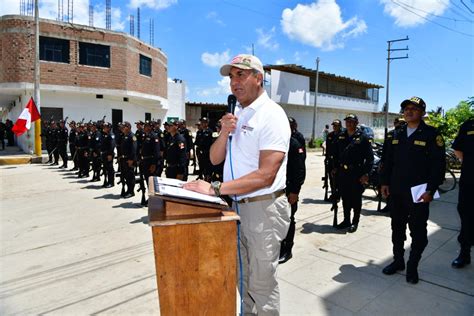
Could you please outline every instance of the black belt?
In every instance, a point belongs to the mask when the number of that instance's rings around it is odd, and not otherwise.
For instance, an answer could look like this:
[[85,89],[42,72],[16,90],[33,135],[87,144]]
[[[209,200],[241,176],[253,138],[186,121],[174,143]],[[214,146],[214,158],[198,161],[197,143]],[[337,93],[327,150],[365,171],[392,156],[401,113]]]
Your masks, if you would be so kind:
[[245,203],[249,203],[253,202],[262,201],[266,200],[275,199],[285,194],[285,190],[283,189],[272,193],[248,198],[244,198],[236,202],[240,204]]

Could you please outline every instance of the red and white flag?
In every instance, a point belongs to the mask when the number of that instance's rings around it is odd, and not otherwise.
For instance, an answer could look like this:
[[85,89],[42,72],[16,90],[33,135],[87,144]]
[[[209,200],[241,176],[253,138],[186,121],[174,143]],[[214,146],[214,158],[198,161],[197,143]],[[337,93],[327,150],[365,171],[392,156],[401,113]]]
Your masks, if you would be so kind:
[[16,136],[19,136],[26,132],[26,131],[30,129],[31,125],[31,123],[36,121],[36,120],[40,119],[40,115],[33,99],[34,98],[30,98],[30,99],[24,110],[22,112],[17,120],[14,125],[12,129]]

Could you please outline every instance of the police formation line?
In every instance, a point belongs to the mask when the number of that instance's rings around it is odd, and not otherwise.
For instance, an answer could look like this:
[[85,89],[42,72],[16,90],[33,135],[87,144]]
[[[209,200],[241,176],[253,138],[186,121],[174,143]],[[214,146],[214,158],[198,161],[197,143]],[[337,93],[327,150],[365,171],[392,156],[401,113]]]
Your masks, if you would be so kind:
[[[393,262],[383,269],[384,274],[391,275],[407,268],[406,278],[408,283],[417,283],[419,279],[417,268],[427,243],[427,224],[429,213],[429,205],[437,188],[444,181],[445,167],[445,143],[437,129],[426,124],[422,119],[427,106],[421,98],[413,97],[401,103],[403,118],[395,119],[395,128],[387,134],[375,166],[372,140],[358,125],[358,116],[349,113],[344,119],[346,128],[342,128],[342,122],[337,119],[332,122],[333,131],[327,134],[326,143],[325,164],[331,190],[334,214],[337,215],[337,203],[342,199],[343,219],[339,224],[335,215],[334,228],[352,233],[358,230],[362,205],[362,195],[371,175],[376,170],[379,185],[387,203],[386,211],[390,211],[392,224]],[[109,188],[114,186],[115,173],[113,164],[116,159],[122,187],[122,197],[127,198],[134,196],[137,173],[142,194],[142,204],[146,204],[144,192],[149,176],[161,176],[164,169],[167,177],[187,181],[188,169],[191,160],[199,164],[198,178],[211,182],[222,181],[223,163],[217,166],[212,165],[209,157],[210,147],[219,134],[220,128],[218,123],[215,131],[209,129],[208,118],[201,118],[194,143],[190,131],[183,120],[172,120],[164,124],[162,131],[160,121],[136,122],[136,130],[133,134],[130,122],[120,123],[113,134],[111,124],[102,121],[86,123],[69,122],[69,133],[65,121],[59,121],[59,126],[53,121],[47,123],[43,131],[49,158],[48,162],[57,165],[60,156],[63,162],[62,168],[67,168],[68,160],[66,148],[68,143],[74,166],[79,178],[88,177],[93,172],[91,181],[98,181],[104,176],[103,187]],[[472,212],[468,212],[467,187],[472,186],[474,127],[472,118],[463,125],[452,148],[463,154],[463,159],[458,210],[461,218],[461,232],[458,239],[461,245],[461,252],[451,265],[460,269],[470,263],[470,249],[473,242],[474,225]],[[282,241],[279,262],[284,263],[292,257],[298,196],[306,176],[305,166],[306,152],[304,137],[298,130],[295,118],[288,118],[292,133],[288,155],[286,193],[291,205],[290,227],[286,238]],[[411,251],[406,265],[404,257],[404,245],[407,223],[412,237]],[[427,187],[417,203],[413,203],[410,188],[425,183]]]
[[[216,132],[209,129],[207,118],[202,118],[194,143],[191,133],[184,120],[172,120],[163,124],[165,129],[161,129],[161,121],[143,121],[136,122],[136,129],[133,134],[131,124],[127,122],[119,123],[115,131],[111,124],[101,120],[87,123],[71,121],[67,123],[67,118],[58,122],[53,120],[45,122],[42,133],[48,154],[48,162],[52,165],[59,165],[59,157],[62,161],[62,165],[58,168],[68,168],[68,158],[67,149],[68,144],[73,166],[72,171],[77,171],[78,178],[89,178],[92,172],[91,182],[101,181],[103,175],[103,188],[109,188],[115,186],[115,180],[116,176],[120,178],[118,184],[122,184],[121,196],[126,199],[135,195],[135,187],[138,180],[142,194],[142,204],[146,205],[145,194],[149,176],[162,176],[163,170],[167,178],[174,178],[186,181],[188,177],[188,166],[196,155],[199,162],[198,176],[208,181],[222,179],[222,166],[212,166],[209,159],[209,151],[214,139],[218,136],[219,125]],[[117,174],[113,164],[117,163]],[[65,127],[69,124],[69,130]]]

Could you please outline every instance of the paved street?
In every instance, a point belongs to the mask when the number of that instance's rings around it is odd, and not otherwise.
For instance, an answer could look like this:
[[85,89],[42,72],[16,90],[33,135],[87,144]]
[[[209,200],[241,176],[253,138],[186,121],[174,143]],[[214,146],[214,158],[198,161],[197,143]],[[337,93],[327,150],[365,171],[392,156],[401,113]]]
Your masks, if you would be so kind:
[[[86,179],[78,179],[72,172],[38,164],[0,166],[0,195],[1,200],[0,217],[0,315],[53,314],[62,315],[114,314],[119,315],[140,315],[159,314],[151,236],[151,230],[147,223],[147,209],[140,206],[140,194],[129,200],[120,199],[120,185],[110,189],[100,189],[102,182],[89,183]],[[451,261],[457,256],[458,246],[456,239],[460,223],[456,212],[457,190],[449,192],[432,204],[429,225],[429,243],[420,265],[420,284],[412,285],[406,283],[404,272],[391,276],[382,275],[381,269],[391,261],[390,220],[386,215],[375,212],[376,206],[372,192],[366,191],[359,230],[352,234],[337,231],[332,228],[332,214],[329,203],[324,202],[321,178],[323,174],[323,157],[318,153],[310,152],[307,161],[307,179],[301,193],[293,259],[279,267],[282,315],[474,315],[474,264],[460,270],[451,268]],[[339,219],[343,219],[341,206]]]

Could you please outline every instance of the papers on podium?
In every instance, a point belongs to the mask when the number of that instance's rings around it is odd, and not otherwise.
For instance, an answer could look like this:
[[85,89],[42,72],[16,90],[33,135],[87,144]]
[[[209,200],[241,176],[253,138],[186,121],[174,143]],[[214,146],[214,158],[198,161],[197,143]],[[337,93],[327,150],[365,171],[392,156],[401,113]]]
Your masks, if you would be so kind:
[[155,194],[193,200],[211,203],[220,204],[227,204],[219,197],[211,196],[184,189],[183,184],[187,182],[175,179],[157,177],[153,177],[153,179]]
[[[420,203],[424,201],[420,200],[422,201],[418,201],[423,193],[425,193],[427,188],[427,183],[426,183],[411,187],[411,191],[413,202],[414,203]],[[437,190],[433,196],[433,199],[437,199],[440,198],[439,192]]]

